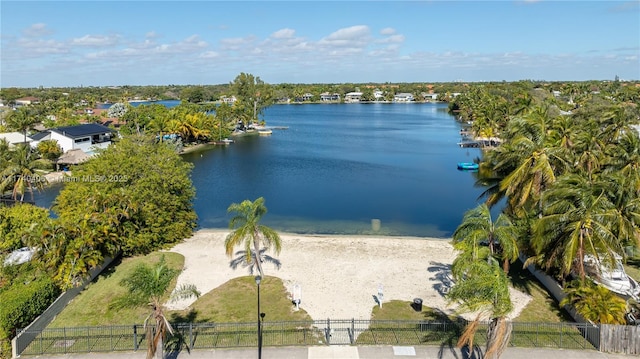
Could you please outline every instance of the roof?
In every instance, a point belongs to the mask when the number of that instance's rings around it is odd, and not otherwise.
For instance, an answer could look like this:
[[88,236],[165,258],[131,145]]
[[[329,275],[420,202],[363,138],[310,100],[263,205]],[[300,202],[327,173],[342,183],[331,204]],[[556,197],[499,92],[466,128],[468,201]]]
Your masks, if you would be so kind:
[[76,165],[85,161],[91,157],[80,149],[73,149],[68,151],[58,158],[57,163],[62,164],[67,164]]
[[[24,137],[24,133],[16,132],[9,132],[7,133],[0,133],[0,139],[6,139],[9,144],[13,144],[24,143],[25,139]],[[31,142],[32,140],[28,135],[26,139],[27,142]]]
[[84,124],[72,126],[68,126],[55,128],[51,129],[51,131],[61,134],[66,137],[73,138],[84,137],[94,135],[107,133],[112,131],[111,129],[105,126],[98,124],[91,123],[93,124]]
[[27,136],[30,138],[34,141],[39,141],[44,139],[50,135],[50,132],[48,131],[42,131],[44,132],[39,132],[33,135]]

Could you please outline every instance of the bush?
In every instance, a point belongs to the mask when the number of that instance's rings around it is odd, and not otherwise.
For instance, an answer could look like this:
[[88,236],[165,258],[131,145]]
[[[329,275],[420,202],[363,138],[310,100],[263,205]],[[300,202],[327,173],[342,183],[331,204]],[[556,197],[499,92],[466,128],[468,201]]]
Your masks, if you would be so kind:
[[0,322],[0,340],[6,340],[15,336],[17,329],[24,328],[40,315],[57,298],[60,293],[60,289],[48,278],[42,278],[26,284],[22,283],[15,283],[7,290],[0,294]]

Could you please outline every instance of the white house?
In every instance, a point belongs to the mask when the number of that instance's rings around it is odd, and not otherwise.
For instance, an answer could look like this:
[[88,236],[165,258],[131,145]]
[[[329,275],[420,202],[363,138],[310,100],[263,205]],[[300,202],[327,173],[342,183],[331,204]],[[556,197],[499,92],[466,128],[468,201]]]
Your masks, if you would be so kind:
[[414,101],[414,97],[413,94],[409,93],[396,93],[394,97],[394,102],[410,102]]
[[79,125],[54,128],[50,130],[51,134],[50,139],[56,140],[64,152],[74,149],[80,149],[86,153],[89,153],[98,148],[106,148],[110,145],[113,131],[109,128],[105,126],[97,124],[83,124]]
[[32,148],[37,148],[38,144],[43,141],[51,139],[51,135],[50,131],[42,131],[44,132],[39,132],[33,135],[28,136],[31,140],[30,144]]
[[384,95],[383,91],[377,89],[373,91],[373,95],[375,99],[375,101],[379,101],[384,99]]
[[320,100],[323,101],[339,101],[340,99],[340,95],[336,93],[330,94],[329,92],[325,92],[321,94],[320,95]]
[[347,102],[358,102],[360,101],[363,94],[362,92],[350,92],[346,94],[345,93],[344,101]]
[[[25,141],[24,133],[18,132],[10,132],[6,133],[0,133],[0,139],[3,139],[7,141],[10,146],[13,146],[17,144],[24,143]],[[25,142],[30,143],[32,140],[28,135]]]

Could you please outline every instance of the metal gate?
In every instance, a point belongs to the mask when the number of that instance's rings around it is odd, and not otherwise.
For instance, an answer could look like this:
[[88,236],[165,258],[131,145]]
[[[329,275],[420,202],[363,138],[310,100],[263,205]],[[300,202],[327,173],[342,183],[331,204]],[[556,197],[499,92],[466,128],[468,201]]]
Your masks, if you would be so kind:
[[324,329],[326,344],[329,345],[351,345],[355,344],[358,335],[367,329],[368,325],[368,321],[364,321],[365,323],[359,323],[363,321],[351,319],[345,320],[332,320],[328,319],[325,321],[319,321],[315,324],[318,328],[322,328]]

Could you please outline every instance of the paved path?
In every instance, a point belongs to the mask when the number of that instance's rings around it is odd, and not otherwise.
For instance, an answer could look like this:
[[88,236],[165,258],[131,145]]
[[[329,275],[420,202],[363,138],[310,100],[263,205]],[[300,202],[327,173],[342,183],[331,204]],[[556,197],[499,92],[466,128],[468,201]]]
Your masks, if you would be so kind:
[[[407,359],[412,358],[473,359],[478,357],[472,356],[455,348],[441,348],[432,346],[315,346],[313,347],[269,347],[263,349],[262,358],[267,359]],[[556,358],[569,359],[621,359],[638,358],[631,355],[601,353],[593,350],[573,350],[530,348],[508,348],[500,359],[508,359]],[[177,354],[169,354],[166,359],[203,359],[207,358],[226,359],[257,359],[257,348],[251,349],[231,349],[197,350],[190,353],[185,351]],[[39,356],[29,356],[25,358],[57,359],[145,359],[145,352],[140,352],[68,354]]]

